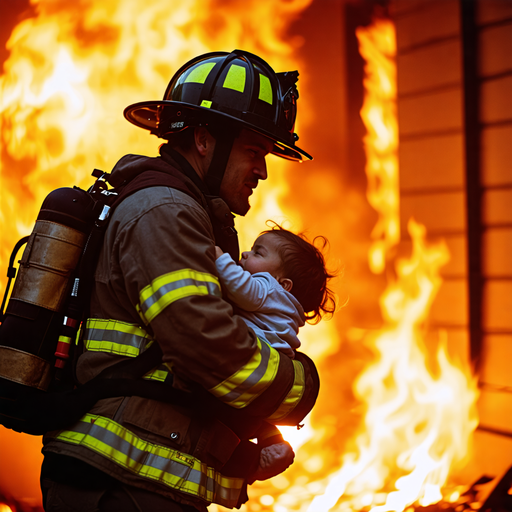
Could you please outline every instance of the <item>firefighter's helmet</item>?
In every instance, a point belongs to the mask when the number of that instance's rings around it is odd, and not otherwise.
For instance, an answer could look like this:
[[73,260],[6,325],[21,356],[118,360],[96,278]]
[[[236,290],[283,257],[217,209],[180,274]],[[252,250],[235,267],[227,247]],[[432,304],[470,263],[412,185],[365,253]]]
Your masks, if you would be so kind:
[[194,58],[177,71],[167,87],[163,100],[141,102],[128,106],[124,112],[126,119],[137,126],[147,129],[159,137],[168,139],[172,134],[193,126],[206,125],[217,126],[231,123],[257,132],[271,139],[274,143],[273,153],[284,158],[297,161],[312,160],[311,156],[294,144],[299,137],[294,133],[298,94],[296,83],[298,79],[298,72],[275,73],[271,67],[262,59],[246,51],[235,50],[231,53],[223,52],[213,52]]

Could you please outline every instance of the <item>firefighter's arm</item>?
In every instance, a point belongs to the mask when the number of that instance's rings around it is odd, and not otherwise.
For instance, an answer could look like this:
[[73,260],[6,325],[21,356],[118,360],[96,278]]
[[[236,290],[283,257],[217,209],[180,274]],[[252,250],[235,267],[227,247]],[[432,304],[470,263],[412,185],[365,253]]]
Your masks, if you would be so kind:
[[256,435],[257,439],[258,446],[263,447],[269,446],[273,444],[280,443],[284,441],[284,439],[279,429],[274,425],[270,423],[263,421]]
[[240,318],[233,314],[232,306],[223,299],[215,266],[215,249],[211,224],[205,211],[187,195],[172,191],[172,199],[150,209],[122,230],[116,245],[128,295],[143,321],[150,325],[155,338],[162,348],[164,361],[171,367],[177,381],[195,383],[232,408],[246,410],[251,414],[278,424],[297,424],[310,411],[318,390],[318,378],[313,364],[298,357],[293,361],[258,339]]

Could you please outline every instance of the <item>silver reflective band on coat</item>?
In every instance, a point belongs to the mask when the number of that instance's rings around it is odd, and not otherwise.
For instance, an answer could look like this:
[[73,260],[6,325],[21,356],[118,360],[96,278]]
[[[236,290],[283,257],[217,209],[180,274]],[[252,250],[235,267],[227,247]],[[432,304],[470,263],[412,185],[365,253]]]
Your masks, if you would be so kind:
[[208,503],[215,503],[231,508],[237,505],[244,480],[239,478],[225,477],[219,472],[203,463],[198,459],[188,454],[160,445],[143,440],[124,427],[112,420],[98,415],[86,414],[83,418],[69,429],[55,433],[53,437],[58,440],[75,445],[86,447],[99,454],[141,478],[160,483],[172,489],[201,499]]

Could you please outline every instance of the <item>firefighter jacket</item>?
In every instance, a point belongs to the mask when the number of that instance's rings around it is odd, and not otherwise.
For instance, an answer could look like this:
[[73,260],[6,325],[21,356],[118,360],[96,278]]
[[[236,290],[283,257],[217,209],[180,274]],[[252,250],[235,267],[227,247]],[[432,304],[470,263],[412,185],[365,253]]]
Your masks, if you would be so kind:
[[[219,404],[219,410],[234,411],[231,419],[191,401],[189,407],[136,396],[102,399],[80,421],[66,430],[45,435],[43,453],[59,454],[81,460],[127,484],[159,493],[202,510],[212,502],[229,508],[238,507],[247,499],[246,482],[257,465],[259,452],[250,441],[264,425],[298,424],[314,404],[318,391],[318,378],[313,363],[305,356],[292,360],[258,339],[223,298],[215,265],[215,241],[211,206],[196,186],[168,159],[127,155],[114,167],[113,174],[129,171],[148,176],[148,171],[171,175],[173,186],[148,186],[131,194],[118,205],[110,221],[97,267],[89,317],[82,335],[84,350],[77,363],[77,376],[80,382],[86,382],[120,359],[136,357],[153,343],[158,343],[163,353],[162,364],[143,377],[189,392],[199,388]],[[223,201],[223,209],[232,217]]]

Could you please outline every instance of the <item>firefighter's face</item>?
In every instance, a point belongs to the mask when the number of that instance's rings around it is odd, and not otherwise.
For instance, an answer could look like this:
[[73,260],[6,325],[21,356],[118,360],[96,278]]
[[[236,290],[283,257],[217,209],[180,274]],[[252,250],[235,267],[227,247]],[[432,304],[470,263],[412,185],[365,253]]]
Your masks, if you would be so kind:
[[279,279],[282,274],[282,260],[278,251],[280,239],[271,233],[265,233],[256,239],[253,246],[250,251],[246,251],[242,253],[242,257],[240,261],[242,268],[252,274],[259,272],[269,272],[274,278]]
[[265,158],[273,147],[273,143],[263,136],[244,129],[234,143],[220,189],[220,195],[226,202],[233,213],[244,216],[250,208],[249,199],[257,185],[259,181],[267,179],[267,171]]

